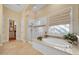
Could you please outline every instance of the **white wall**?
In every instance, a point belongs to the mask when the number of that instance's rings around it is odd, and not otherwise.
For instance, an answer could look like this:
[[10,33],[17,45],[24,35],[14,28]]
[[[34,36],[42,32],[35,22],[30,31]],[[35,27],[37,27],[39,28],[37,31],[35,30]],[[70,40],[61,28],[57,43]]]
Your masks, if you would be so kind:
[[0,44],[2,42],[3,36],[3,32],[4,34],[3,29],[3,24],[2,26],[3,22],[3,6],[4,5],[0,4]]
[[79,5],[73,5],[72,10],[71,18],[72,16],[71,23],[72,28],[71,31],[78,34],[79,34]]

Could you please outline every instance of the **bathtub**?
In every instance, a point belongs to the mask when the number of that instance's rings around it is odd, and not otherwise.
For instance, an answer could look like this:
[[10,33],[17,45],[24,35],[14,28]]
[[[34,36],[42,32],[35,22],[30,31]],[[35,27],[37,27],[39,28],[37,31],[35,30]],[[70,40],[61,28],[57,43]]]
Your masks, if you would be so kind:
[[55,38],[47,37],[49,38],[43,38],[42,40],[46,43],[51,46],[54,46],[62,48],[72,48],[72,45],[63,39]]
[[72,54],[72,45],[66,41],[65,40],[56,38],[49,37],[47,38],[43,38],[42,41],[36,40],[35,40],[31,43],[33,44],[33,48],[34,48],[42,53],[46,55],[68,55]]

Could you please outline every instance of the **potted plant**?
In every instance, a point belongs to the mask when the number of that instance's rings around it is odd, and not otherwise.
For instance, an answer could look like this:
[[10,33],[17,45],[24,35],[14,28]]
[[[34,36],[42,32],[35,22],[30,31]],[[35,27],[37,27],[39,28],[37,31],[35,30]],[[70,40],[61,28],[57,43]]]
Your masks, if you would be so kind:
[[40,36],[41,37],[37,37],[37,41],[38,40],[42,41],[42,37]]
[[76,44],[77,46],[78,40],[78,39],[76,35],[77,34],[71,33],[67,33],[69,34],[64,35],[64,39],[66,39],[69,43],[74,44]]

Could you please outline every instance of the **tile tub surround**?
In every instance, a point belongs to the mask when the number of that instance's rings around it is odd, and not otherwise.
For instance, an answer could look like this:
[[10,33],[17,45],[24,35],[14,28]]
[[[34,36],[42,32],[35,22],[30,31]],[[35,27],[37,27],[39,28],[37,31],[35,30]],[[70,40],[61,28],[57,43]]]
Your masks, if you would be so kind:
[[[46,47],[45,46],[56,49],[63,51],[64,51],[62,48],[54,46],[52,46],[48,44],[45,44],[47,43],[43,41],[43,42],[38,40],[34,40],[33,45],[33,47],[40,51],[41,50],[37,48],[39,48],[38,46],[34,46],[34,45],[38,45],[39,44],[40,45],[41,43],[41,46],[44,46],[40,48]],[[73,55],[79,55],[79,44],[78,42],[78,46],[74,45],[72,45],[72,48],[66,50],[65,52],[70,54]],[[47,53],[48,54],[46,51],[44,54]],[[44,48],[44,49],[45,49],[46,48]],[[53,52],[53,54],[54,54],[54,53]]]
[[[43,38],[42,41],[36,40],[35,38],[34,42],[35,44],[35,42],[39,44],[41,44],[47,46],[48,46],[48,47],[53,49],[54,48],[67,53],[72,54],[72,44],[68,43],[66,40],[58,38],[48,37],[47,38]],[[61,53],[62,55],[62,52]]]
[[21,41],[10,41],[12,42],[7,42],[2,45],[4,46],[0,46],[0,55],[41,55],[43,53],[41,53],[33,48],[32,49],[32,45],[26,42],[27,43],[25,43]]
[[49,44],[43,41],[36,40],[32,43],[33,45],[33,47],[42,53],[46,55],[71,55],[72,53],[72,49],[67,49],[67,50],[63,48],[52,45]]

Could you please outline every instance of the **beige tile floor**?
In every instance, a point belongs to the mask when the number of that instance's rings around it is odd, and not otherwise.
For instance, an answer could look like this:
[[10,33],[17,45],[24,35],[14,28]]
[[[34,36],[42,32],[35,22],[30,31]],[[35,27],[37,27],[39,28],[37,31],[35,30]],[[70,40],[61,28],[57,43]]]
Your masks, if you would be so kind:
[[0,55],[40,55],[43,54],[39,52],[33,48],[32,48],[31,44],[22,42],[23,41],[12,41],[10,42],[4,43],[3,46],[0,46]]

